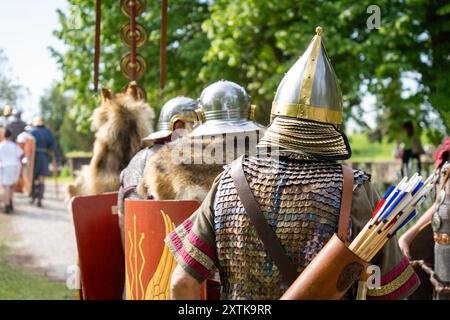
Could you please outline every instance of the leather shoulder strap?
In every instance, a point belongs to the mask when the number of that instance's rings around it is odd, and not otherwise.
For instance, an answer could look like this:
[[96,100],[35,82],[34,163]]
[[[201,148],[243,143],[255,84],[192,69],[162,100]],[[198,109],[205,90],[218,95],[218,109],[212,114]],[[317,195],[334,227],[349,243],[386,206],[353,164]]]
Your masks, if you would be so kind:
[[343,183],[342,197],[341,198],[340,214],[338,226],[338,235],[339,239],[345,243],[347,242],[347,238],[349,222],[351,210],[353,189],[354,180],[354,176],[353,171],[351,167],[346,165],[342,165]]
[[293,283],[298,276],[295,266],[286,254],[284,249],[281,245],[276,235],[268,224],[252,192],[245,176],[243,168],[242,157],[240,157],[231,164],[231,175],[238,195],[251,221],[255,228],[258,235],[269,255],[277,266],[284,279],[289,285]]

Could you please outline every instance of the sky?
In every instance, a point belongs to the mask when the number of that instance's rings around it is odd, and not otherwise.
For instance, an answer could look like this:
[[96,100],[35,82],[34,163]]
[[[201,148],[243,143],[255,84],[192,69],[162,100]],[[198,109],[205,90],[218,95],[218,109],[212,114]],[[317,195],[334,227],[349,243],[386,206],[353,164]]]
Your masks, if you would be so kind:
[[8,65],[12,70],[13,77],[21,84],[29,90],[29,94],[25,94],[25,98],[21,102],[21,107],[25,119],[29,120],[38,113],[39,99],[51,85],[53,81],[60,79],[62,75],[58,70],[55,59],[51,57],[48,47],[51,46],[60,49],[64,49],[64,45],[52,35],[52,31],[58,28],[58,22],[56,8],[66,8],[66,0],[0,0],[0,46],[4,51],[9,61]]

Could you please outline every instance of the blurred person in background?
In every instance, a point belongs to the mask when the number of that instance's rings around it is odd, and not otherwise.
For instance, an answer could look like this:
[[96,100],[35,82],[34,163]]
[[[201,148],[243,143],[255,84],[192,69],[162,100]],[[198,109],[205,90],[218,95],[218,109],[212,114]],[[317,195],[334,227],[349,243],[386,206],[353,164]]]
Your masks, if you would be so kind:
[[0,118],[0,126],[5,127],[9,124],[10,118],[12,115],[13,110],[11,106],[9,105],[5,105],[3,109],[3,114]]
[[4,202],[4,212],[9,213],[13,211],[13,198],[14,188],[19,179],[21,167],[21,158],[23,154],[23,151],[13,140],[12,132],[8,129],[1,129],[4,140],[0,144],[0,185],[2,186],[4,194],[3,198]]
[[12,136],[12,141],[16,141],[19,134],[20,134],[25,131],[26,124],[21,118],[21,112],[15,109],[12,111],[12,115],[8,118],[8,122],[6,126],[11,132]]
[[34,138],[36,142],[35,158],[33,179],[34,179],[31,203],[34,203],[37,199],[37,206],[42,208],[42,201],[45,190],[45,177],[50,175],[49,165],[51,164],[51,155],[57,156],[56,142],[50,129],[46,127],[42,118],[40,117],[35,117],[32,123],[32,127],[30,133]]
[[418,174],[421,174],[422,167],[420,157],[424,152],[420,139],[418,130],[416,130],[412,121],[408,120],[409,121],[404,122],[402,126],[403,131],[400,137],[400,141],[403,146],[403,149],[401,153],[402,164],[401,173],[403,177],[409,175],[410,167],[410,161],[416,159],[417,161],[417,170]]
[[[449,178],[450,174],[450,137],[445,137],[440,145],[437,149],[435,157],[435,183],[434,202],[422,215],[399,239],[399,246],[404,254],[409,257],[410,255],[410,246],[416,236],[426,227],[431,224],[433,230],[434,248],[434,272],[440,286],[450,288],[450,191],[450,182]],[[450,300],[450,294],[444,290],[436,290],[436,284],[432,283],[435,288],[433,299],[440,300]]]

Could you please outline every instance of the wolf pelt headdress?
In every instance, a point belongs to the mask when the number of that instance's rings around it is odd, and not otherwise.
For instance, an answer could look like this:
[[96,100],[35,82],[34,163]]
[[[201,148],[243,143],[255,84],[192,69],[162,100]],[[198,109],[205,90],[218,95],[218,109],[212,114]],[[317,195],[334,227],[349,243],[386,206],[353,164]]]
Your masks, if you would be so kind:
[[141,96],[135,83],[131,83],[124,92],[115,94],[107,89],[102,88],[102,104],[93,112],[92,127],[96,131],[93,152],[93,156],[89,165],[82,168],[73,184],[69,185],[67,190],[70,197],[77,195],[90,195],[119,190],[119,174],[127,165],[131,159],[142,147],[142,139],[152,131],[152,126],[155,116],[154,112]]
[[224,162],[208,163],[210,161],[205,161],[204,152],[205,148],[210,148],[212,143],[218,146],[222,144],[222,140],[212,141],[208,139],[185,137],[169,143],[164,146],[153,155],[146,164],[142,178],[137,188],[138,194],[144,198],[153,198],[157,200],[196,200],[200,202],[205,198],[216,176],[223,171]]

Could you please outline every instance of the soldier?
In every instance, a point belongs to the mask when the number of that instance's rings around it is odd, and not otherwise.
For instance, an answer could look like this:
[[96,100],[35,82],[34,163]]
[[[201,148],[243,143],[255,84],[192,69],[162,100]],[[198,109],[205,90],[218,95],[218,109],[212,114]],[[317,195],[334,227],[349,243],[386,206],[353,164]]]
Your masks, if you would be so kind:
[[7,124],[7,128],[11,131],[12,135],[12,141],[16,141],[18,136],[23,132],[25,131],[26,124],[21,118],[21,112],[18,110],[13,110],[12,115],[9,120],[9,123]]
[[259,137],[264,132],[265,127],[253,121],[256,108],[250,104],[250,97],[242,86],[229,81],[221,80],[210,85],[203,90],[199,99],[200,112],[205,121],[195,128],[189,136],[166,145],[153,156],[146,166],[143,177],[138,190],[142,197],[152,197],[157,200],[177,199],[182,200],[196,200],[200,202],[204,199],[215,178],[223,169],[223,165],[230,162],[245,153],[254,152]]
[[[258,145],[259,155],[236,160],[217,178],[199,209],[165,239],[178,264],[173,274],[171,293],[173,299],[197,299],[199,283],[205,279],[217,265],[220,272],[222,299],[279,299],[291,282],[285,278],[263,244],[241,201],[242,197],[254,197],[261,215],[277,237],[287,257],[300,274],[337,230],[339,217],[343,175],[342,166],[336,161],[350,158],[351,150],[346,137],[337,127],[342,122],[343,102],[338,82],[321,40],[322,29],[318,26],[316,35],[306,51],[285,76],[278,88],[272,107],[272,122]],[[413,291],[419,282],[407,260],[403,258],[396,242],[392,240],[375,258],[373,263],[381,268],[381,289],[368,289],[368,298],[383,299],[403,298]],[[345,233],[348,239],[355,237],[369,219],[378,201],[378,197],[366,173],[354,170],[354,188],[349,232]],[[242,168],[251,191],[246,195],[238,194],[232,175],[236,168]],[[354,298],[356,293],[355,287],[347,293],[347,298]]]
[[190,98],[181,96],[168,100],[161,109],[158,125],[158,131],[152,133],[142,140],[147,143],[152,145],[139,151],[131,160],[127,167],[120,173],[120,185],[118,203],[119,225],[123,231],[124,215],[124,199],[143,199],[136,191],[137,186],[142,177],[145,165],[152,155],[166,143],[174,139],[177,135],[173,133],[182,129],[188,132],[192,131],[192,127],[198,120],[197,115],[195,112],[198,106],[197,102]]
[[55,162],[59,162],[59,155],[56,148],[56,142],[50,129],[46,127],[42,118],[36,116],[33,120],[32,127],[30,133],[34,138],[36,142],[36,146],[33,176],[34,181],[33,184],[33,190],[31,194],[31,203],[34,203],[37,199],[37,206],[42,208],[42,201],[45,189],[45,177],[50,175],[49,167],[52,155],[56,157]]
[[439,300],[450,300],[450,211],[450,180],[449,182],[450,168],[449,158],[450,150],[450,138],[446,137],[442,146],[438,151],[436,155],[435,172],[437,179],[435,184],[436,188],[436,197],[432,206],[419,218],[417,222],[402,235],[399,240],[399,245],[405,255],[410,256],[410,244],[419,233],[427,226],[431,223],[434,234],[434,269],[435,275],[442,286],[447,288],[446,292],[434,292],[434,299]]
[[13,113],[13,108],[9,105],[5,105],[3,109],[3,114],[0,118],[0,126],[5,127],[9,124],[11,117]]
[[[250,153],[255,153],[257,141],[264,131],[265,127],[253,121],[256,108],[250,104],[251,99],[244,88],[237,84],[229,81],[221,80],[210,85],[203,90],[199,99],[199,108],[198,113],[203,122],[198,126],[186,137],[167,144],[155,153],[148,162],[145,169],[143,178],[137,190],[143,199],[149,197],[156,200],[194,200],[201,202],[205,197],[215,178],[223,169],[223,165],[232,161],[241,154]],[[216,299],[220,297],[218,273],[213,272],[207,282],[208,299]],[[184,201],[179,201],[180,207]]]

